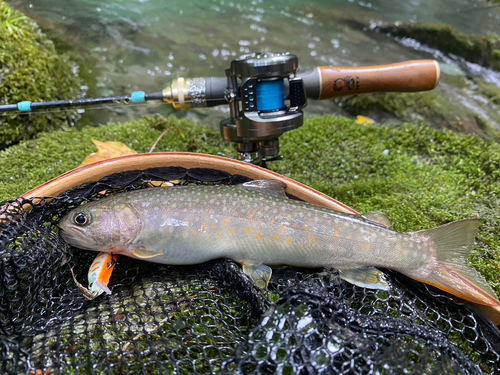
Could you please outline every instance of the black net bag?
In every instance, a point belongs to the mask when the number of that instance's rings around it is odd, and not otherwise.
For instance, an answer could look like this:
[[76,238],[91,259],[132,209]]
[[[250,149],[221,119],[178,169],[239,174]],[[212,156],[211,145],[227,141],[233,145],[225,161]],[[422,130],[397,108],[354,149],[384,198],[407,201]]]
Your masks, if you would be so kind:
[[0,217],[0,371],[7,374],[210,374],[214,373],[271,374],[500,374],[500,331],[484,314],[468,304],[432,287],[411,280],[395,272],[386,271],[392,289],[385,292],[356,287],[341,280],[335,270],[282,267],[274,269],[268,292],[261,292],[242,272],[239,265],[223,259],[195,266],[167,266],[120,257],[110,282],[113,293],[87,301],[73,281],[71,268],[79,281],[86,280],[89,267],[97,253],[71,248],[58,235],[57,222],[64,214],[84,202],[119,192],[150,187],[166,181],[178,180],[180,184],[239,184],[249,179],[215,170],[168,167],[112,175],[95,182],[81,185],[53,198],[21,199],[1,205],[10,204]]

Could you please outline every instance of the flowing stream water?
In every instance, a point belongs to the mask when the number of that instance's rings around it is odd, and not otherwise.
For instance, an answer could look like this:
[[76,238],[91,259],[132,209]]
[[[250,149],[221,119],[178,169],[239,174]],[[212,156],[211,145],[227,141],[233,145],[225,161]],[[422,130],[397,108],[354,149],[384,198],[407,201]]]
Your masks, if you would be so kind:
[[[401,42],[382,34],[368,33],[359,24],[369,25],[379,22],[411,22],[446,23],[467,34],[499,33],[500,27],[500,8],[479,0],[306,0],[189,0],[107,0],[12,0],[11,4],[27,13],[53,35],[84,56],[83,76],[93,78],[87,80],[87,96],[124,95],[134,91],[159,92],[175,77],[224,76],[231,60],[251,52],[290,52],[299,56],[300,70],[322,65],[351,66],[378,65],[408,60],[435,58],[441,62],[444,74],[461,75],[471,74],[480,76],[500,86],[500,73],[445,56],[439,52],[411,42]],[[187,114],[174,111],[166,104],[156,105],[149,104],[137,107],[115,107],[111,109],[90,111],[93,117],[84,116],[83,120],[102,123],[111,120],[124,120],[142,114],[158,112],[165,114],[175,113],[217,127],[220,119],[228,116],[228,108],[222,107]],[[339,114],[343,111],[335,101],[311,102],[306,110],[306,115]],[[456,101],[466,101],[468,106],[474,107],[475,99],[456,94]],[[453,90],[447,86],[440,90]]]

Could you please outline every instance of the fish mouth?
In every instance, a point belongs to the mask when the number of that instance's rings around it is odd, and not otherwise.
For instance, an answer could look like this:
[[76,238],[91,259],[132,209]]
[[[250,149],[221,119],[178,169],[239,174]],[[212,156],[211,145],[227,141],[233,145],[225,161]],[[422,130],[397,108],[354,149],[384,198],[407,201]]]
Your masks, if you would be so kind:
[[[93,247],[93,244],[88,244],[80,238],[72,233],[66,230],[61,227],[59,227],[59,231],[60,235],[65,242],[72,246],[80,249],[89,250],[96,250],[95,245]],[[86,238],[86,242],[90,239]],[[71,228],[74,230],[79,230],[77,229]]]

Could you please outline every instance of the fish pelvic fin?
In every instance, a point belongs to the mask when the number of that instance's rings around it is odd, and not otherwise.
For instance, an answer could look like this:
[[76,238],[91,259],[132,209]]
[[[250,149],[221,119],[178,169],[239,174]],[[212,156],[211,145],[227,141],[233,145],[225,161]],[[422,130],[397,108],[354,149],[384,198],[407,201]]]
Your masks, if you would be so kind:
[[377,269],[372,267],[362,267],[364,268],[350,269],[339,269],[340,274],[339,276],[344,280],[357,286],[366,288],[382,290],[389,290],[390,288],[385,277],[383,273]]
[[500,307],[500,302],[493,290],[481,274],[468,264],[468,258],[473,247],[475,235],[480,224],[479,220],[462,220],[443,225],[437,228],[413,233],[415,235],[429,238],[434,242],[436,249],[436,256],[432,264],[428,264],[413,272],[403,272],[408,276],[419,281],[429,284],[465,300],[482,305],[495,306]]
[[261,264],[242,263],[243,268],[243,272],[250,277],[253,282],[261,289],[266,290],[272,275],[272,270],[269,266]]

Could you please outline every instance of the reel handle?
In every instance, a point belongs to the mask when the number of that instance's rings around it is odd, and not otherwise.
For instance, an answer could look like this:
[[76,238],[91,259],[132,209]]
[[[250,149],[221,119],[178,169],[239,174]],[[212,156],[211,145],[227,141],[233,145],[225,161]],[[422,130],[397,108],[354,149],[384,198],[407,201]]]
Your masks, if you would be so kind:
[[404,62],[386,65],[362,67],[339,67],[323,66],[298,74],[303,78],[308,98],[319,100],[328,99],[350,95],[377,92],[409,92],[426,91],[434,89],[439,82],[440,72],[439,64],[433,60],[413,60]]

